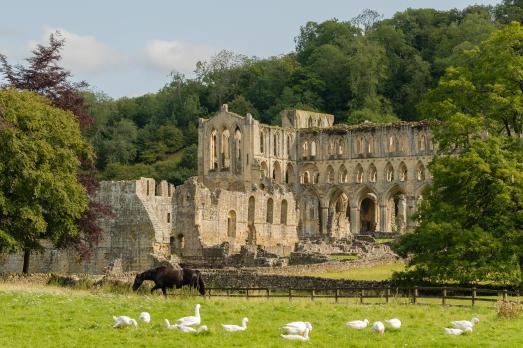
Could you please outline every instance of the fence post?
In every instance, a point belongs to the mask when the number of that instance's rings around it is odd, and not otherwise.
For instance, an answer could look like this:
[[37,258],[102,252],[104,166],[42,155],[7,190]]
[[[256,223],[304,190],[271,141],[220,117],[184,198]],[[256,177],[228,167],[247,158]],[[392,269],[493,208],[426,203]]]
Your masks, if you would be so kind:
[[209,299],[211,297],[211,293],[212,289],[208,289],[208,293]]
[[473,287],[472,290],[472,306],[475,306],[476,298],[476,289],[477,291],[476,287]]
[[360,304],[363,304],[364,293],[364,289],[361,289],[360,292]]
[[315,291],[313,288],[311,291],[311,300],[314,301]]
[[249,299],[249,289],[246,289],[246,298]]
[[339,291],[339,290],[337,287],[335,290],[335,303],[338,303]]
[[446,305],[447,289],[448,288],[444,287],[442,289],[442,305],[444,306]]
[[416,304],[417,302],[418,290],[418,286],[416,286],[414,287],[413,296],[413,304]]
[[505,289],[503,291],[503,301],[506,302],[507,300],[508,291]]
[[387,286],[385,290],[385,297],[387,305],[389,303],[390,291],[390,286]]
[[270,299],[270,288],[268,288],[266,289],[267,299]]
[[230,290],[228,287],[226,290],[226,296],[229,297],[230,297]]
[[288,292],[289,301],[292,301],[292,288],[290,288],[289,287]]

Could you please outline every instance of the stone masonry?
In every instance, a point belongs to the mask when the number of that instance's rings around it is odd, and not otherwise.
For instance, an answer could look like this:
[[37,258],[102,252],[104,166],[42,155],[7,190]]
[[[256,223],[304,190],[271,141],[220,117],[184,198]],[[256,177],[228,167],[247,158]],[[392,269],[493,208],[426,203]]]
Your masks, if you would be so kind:
[[[211,262],[247,258],[261,254],[264,258],[287,256],[301,244],[320,241],[338,247],[363,235],[395,236],[413,229],[416,223],[409,218],[417,209],[424,189],[431,181],[427,166],[434,153],[429,126],[424,122],[385,124],[364,123],[356,126],[333,125],[334,115],[298,110],[282,111],[282,126],[263,125],[248,114],[244,116],[229,112],[225,104],[217,114],[199,121],[198,175],[178,187],[146,178],[135,180],[102,182],[96,199],[114,209],[115,217],[100,220],[104,233],[103,241],[94,249],[91,260],[79,261],[72,250],[55,250],[50,247],[32,256],[30,272],[102,273],[115,264],[124,271],[140,271],[175,257],[186,263]],[[0,255],[0,271],[21,271],[21,255]]]

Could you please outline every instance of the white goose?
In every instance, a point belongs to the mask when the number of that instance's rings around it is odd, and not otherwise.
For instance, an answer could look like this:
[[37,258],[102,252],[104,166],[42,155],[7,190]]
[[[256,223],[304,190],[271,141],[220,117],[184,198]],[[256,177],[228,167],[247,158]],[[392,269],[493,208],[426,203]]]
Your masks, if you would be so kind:
[[469,327],[471,328],[475,327],[473,326],[480,321],[478,318],[472,318],[471,321],[464,320],[456,321],[452,321],[451,324],[453,327],[454,328],[464,330]]
[[384,321],[392,328],[397,330],[401,328],[401,321],[399,319],[395,318],[392,319]]
[[114,324],[113,328],[120,328],[133,325],[136,327],[138,326],[138,325],[135,319],[133,319],[127,316],[113,316],[113,320],[115,321],[115,326]]
[[291,322],[284,325],[281,327],[289,334],[300,335],[304,334],[306,329],[310,330],[308,331],[311,332],[313,328],[310,322],[304,322],[299,321],[295,322]]
[[147,312],[142,312],[141,314],[140,312],[139,319],[140,319],[145,323],[150,323],[151,319],[151,317],[149,313]]
[[380,321],[376,321],[378,322],[374,322],[372,326],[372,330],[377,334],[379,335],[383,335],[385,330],[384,324]]
[[198,325],[201,323],[201,319],[199,311],[200,309],[200,304],[197,304],[195,308],[195,314],[194,316],[190,316],[179,318],[181,319],[176,320],[176,324],[178,325],[185,326],[191,326]]
[[361,330],[367,327],[369,323],[368,319],[363,319],[365,320],[356,320],[347,322],[346,325],[352,329]]
[[303,336],[298,334],[293,334],[283,335],[282,333],[281,337],[284,339],[289,340],[308,341],[309,339],[309,335],[310,329],[308,328],[306,328]]
[[175,326],[174,324],[175,329],[185,333],[199,333],[203,331],[207,331],[208,329],[206,325],[199,326],[198,329],[197,329],[190,327],[176,324]]
[[463,330],[454,328],[444,328],[444,333],[448,335],[461,335],[464,333],[469,333],[473,331],[472,327],[468,327]]
[[242,326],[230,324],[222,324],[223,329],[226,331],[230,332],[245,331],[247,328],[248,317],[244,317],[242,320]]

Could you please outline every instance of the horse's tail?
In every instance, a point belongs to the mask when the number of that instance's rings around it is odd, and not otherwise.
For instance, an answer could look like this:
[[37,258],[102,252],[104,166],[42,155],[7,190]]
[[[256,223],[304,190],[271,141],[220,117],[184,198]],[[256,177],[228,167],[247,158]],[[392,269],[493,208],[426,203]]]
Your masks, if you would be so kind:
[[205,289],[205,285],[201,274],[198,270],[197,272],[198,280],[198,289],[201,295],[204,296],[206,291]]

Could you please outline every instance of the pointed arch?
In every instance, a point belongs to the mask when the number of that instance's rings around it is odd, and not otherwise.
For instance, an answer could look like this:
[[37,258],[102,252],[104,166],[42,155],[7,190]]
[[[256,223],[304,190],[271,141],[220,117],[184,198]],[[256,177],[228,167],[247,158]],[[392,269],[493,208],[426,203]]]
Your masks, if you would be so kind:
[[285,183],[289,184],[293,184],[294,182],[294,170],[293,166],[289,163],[287,165],[285,176]]
[[265,135],[263,131],[264,130],[260,131],[259,137],[260,153],[263,154],[265,153]]
[[363,183],[364,173],[363,167],[359,164],[356,166],[355,173],[355,179],[356,183]]
[[340,167],[339,172],[339,182],[342,183],[348,183],[348,172],[345,166],[345,165],[342,164]]
[[419,161],[416,166],[416,179],[419,181],[424,181],[426,177],[425,168],[425,167],[421,161]]
[[305,140],[302,144],[302,156],[303,158],[307,158],[309,155],[309,144],[307,140]]
[[286,150],[286,154],[289,158],[291,151],[291,147],[292,139],[291,135],[288,135],[287,137]]
[[317,150],[316,145],[316,141],[314,140],[311,141],[310,152],[310,156],[316,156],[316,152]]
[[331,184],[334,183],[335,179],[335,175],[333,167],[330,164],[327,168],[326,177],[326,182]]
[[260,165],[261,175],[261,179],[262,179],[268,176],[268,169],[267,165],[265,161],[262,161]]
[[314,127],[313,126],[313,120],[311,116],[309,116],[307,124],[308,128]]
[[212,129],[210,135],[210,169],[212,170],[216,170],[218,166],[218,162],[217,155],[218,151],[217,150],[217,133],[216,129]]
[[280,224],[286,225],[287,223],[288,204],[287,200],[283,199],[281,203],[281,211],[280,220]]
[[277,183],[281,183],[282,181],[282,172],[280,164],[277,160],[273,164],[273,173],[272,177]]
[[344,154],[344,148],[345,148],[343,139],[339,139],[338,142],[338,147],[337,152],[338,150],[337,154],[340,156]]
[[241,148],[242,134],[240,129],[238,128],[240,127],[236,127],[234,135],[235,153],[235,158],[238,160],[242,159],[241,158]]
[[387,182],[391,182],[394,181],[394,169],[391,163],[389,162],[388,162],[385,168],[385,179]]
[[269,223],[273,223],[274,204],[272,197],[267,200],[267,205],[266,222]]
[[372,162],[369,166],[368,171],[368,181],[374,183],[377,181],[377,170],[374,164]]
[[363,137],[362,136],[358,136],[356,140],[356,153],[359,154],[363,154],[364,150],[364,142],[365,142]]
[[254,196],[250,196],[248,202],[248,224],[252,226],[254,225],[255,217],[255,198]]
[[404,162],[401,162],[399,166],[399,180],[400,182],[404,182],[408,180],[408,172],[407,167]]
[[328,151],[328,155],[331,156],[335,155],[336,151],[336,143],[334,139],[329,139]]
[[221,146],[222,168],[227,170],[230,166],[230,150],[229,145],[230,133],[228,129],[223,127],[222,131],[221,142]]
[[374,140],[373,136],[368,136],[366,139],[367,150],[367,154],[371,154],[374,153]]

